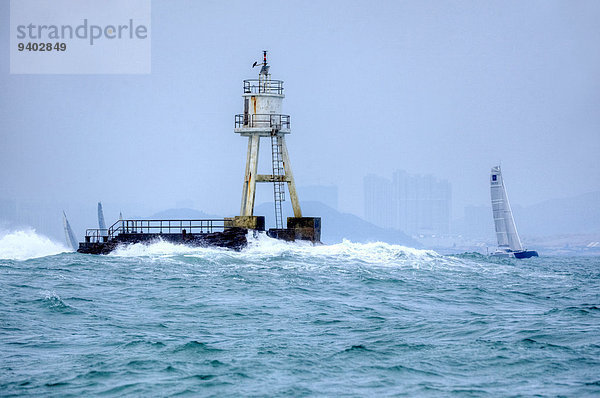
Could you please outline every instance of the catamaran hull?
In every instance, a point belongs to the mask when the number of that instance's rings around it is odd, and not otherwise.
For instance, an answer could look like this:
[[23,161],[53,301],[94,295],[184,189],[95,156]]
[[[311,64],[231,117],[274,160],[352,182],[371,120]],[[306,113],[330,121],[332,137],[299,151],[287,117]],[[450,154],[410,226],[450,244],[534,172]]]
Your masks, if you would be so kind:
[[537,251],[531,250],[523,250],[525,251],[515,252],[514,253],[514,257],[518,259],[522,259],[534,257],[538,257],[538,255]]
[[537,251],[531,250],[524,250],[520,251],[498,251],[490,254],[491,256],[505,258],[511,258],[522,259],[534,257],[538,257],[538,255]]

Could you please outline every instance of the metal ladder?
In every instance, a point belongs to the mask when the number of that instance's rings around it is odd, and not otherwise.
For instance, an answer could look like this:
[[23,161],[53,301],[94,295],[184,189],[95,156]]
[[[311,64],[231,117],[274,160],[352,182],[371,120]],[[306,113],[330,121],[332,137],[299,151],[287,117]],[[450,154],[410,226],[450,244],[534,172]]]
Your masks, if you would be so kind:
[[285,201],[285,189],[284,182],[285,172],[283,164],[281,149],[281,143],[276,130],[271,133],[272,155],[272,171],[274,187],[274,197],[275,213],[276,229],[283,229],[282,201]]

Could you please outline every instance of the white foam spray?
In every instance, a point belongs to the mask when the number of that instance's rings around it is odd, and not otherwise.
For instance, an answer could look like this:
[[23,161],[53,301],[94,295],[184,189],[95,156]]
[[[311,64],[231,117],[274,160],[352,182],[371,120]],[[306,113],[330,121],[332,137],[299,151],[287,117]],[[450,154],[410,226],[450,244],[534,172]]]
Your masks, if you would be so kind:
[[400,260],[418,260],[442,257],[433,250],[423,250],[381,242],[361,243],[353,242],[345,239],[340,243],[328,245],[313,245],[308,242],[287,242],[271,238],[262,232],[254,236],[249,236],[249,246],[241,253],[255,257],[266,256],[283,256],[290,255],[300,257],[314,257],[342,259],[373,264],[392,264]]
[[227,249],[196,247],[180,244],[176,244],[161,240],[150,243],[138,243],[118,246],[115,250],[108,254],[109,256],[126,257],[168,257],[193,254],[207,254],[226,251]]
[[71,251],[61,244],[53,241],[44,235],[38,234],[34,229],[29,230],[24,230],[8,232],[0,232],[0,259],[19,260],[19,261],[48,256]]
[[211,247],[195,247],[161,241],[154,242],[149,244],[143,243],[121,246],[108,255],[110,256],[127,257],[175,257],[180,256],[204,258],[210,260],[226,257],[236,258],[254,263],[279,257],[288,257],[298,260],[314,258],[347,261],[356,261],[369,264],[380,265],[397,265],[407,262],[419,262],[423,260],[440,259],[444,257],[434,251],[416,249],[408,247],[380,242],[366,243],[358,243],[345,240],[338,244],[326,245],[313,245],[308,242],[287,242],[271,238],[264,233],[254,235],[250,233],[248,237],[249,245],[240,252],[236,252],[228,249]]

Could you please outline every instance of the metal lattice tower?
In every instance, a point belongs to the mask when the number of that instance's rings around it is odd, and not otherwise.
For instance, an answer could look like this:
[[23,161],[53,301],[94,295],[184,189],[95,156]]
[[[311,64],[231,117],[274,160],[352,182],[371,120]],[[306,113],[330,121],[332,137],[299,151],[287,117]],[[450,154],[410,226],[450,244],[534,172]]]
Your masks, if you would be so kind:
[[[236,115],[234,131],[242,136],[248,137],[248,149],[245,176],[243,186],[240,216],[253,216],[256,187],[256,182],[268,182],[273,183],[276,226],[277,229],[284,228],[282,203],[285,199],[285,188],[286,182],[295,217],[302,217],[285,139],[286,135],[290,133],[290,116],[281,113],[282,103],[284,97],[282,80],[272,80],[269,71],[270,67],[267,62],[265,50],[262,64],[255,62],[254,66],[261,66],[258,79],[244,80],[244,113]],[[258,162],[260,141],[262,137],[271,139],[272,174],[258,174]]]

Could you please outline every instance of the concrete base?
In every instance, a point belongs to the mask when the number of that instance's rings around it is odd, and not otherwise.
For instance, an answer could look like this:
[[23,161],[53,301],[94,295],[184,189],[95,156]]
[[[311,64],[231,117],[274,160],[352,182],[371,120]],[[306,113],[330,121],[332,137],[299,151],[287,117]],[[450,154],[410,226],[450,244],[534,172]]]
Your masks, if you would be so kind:
[[236,216],[232,218],[225,218],[225,227],[234,227],[247,229],[261,231],[265,231],[265,216]]
[[268,235],[273,238],[289,241],[304,240],[310,241],[313,243],[320,243],[321,231],[321,217],[287,217],[287,229],[271,229],[268,231]]
[[78,252],[90,254],[107,254],[114,250],[117,246],[139,243],[149,243],[161,240],[179,244],[183,244],[193,246],[210,247],[212,246],[229,248],[238,251],[244,248],[247,244],[247,237],[248,230],[244,228],[227,228],[225,231],[209,233],[122,233],[107,242],[80,242]]
[[[114,250],[117,246],[138,243],[148,243],[160,240],[195,246],[211,246],[224,247],[236,250],[240,250],[247,245],[247,235],[249,230],[260,231],[265,231],[265,216],[237,216],[225,219],[225,230],[220,232],[204,233],[187,233],[184,228],[181,233],[121,233],[115,237],[108,239],[103,237],[102,242],[91,242],[88,236],[86,241],[79,243],[78,253],[99,254],[107,254]],[[320,243],[321,231],[321,217],[287,217],[287,229],[269,229],[268,236],[287,241],[309,241],[313,243]]]

